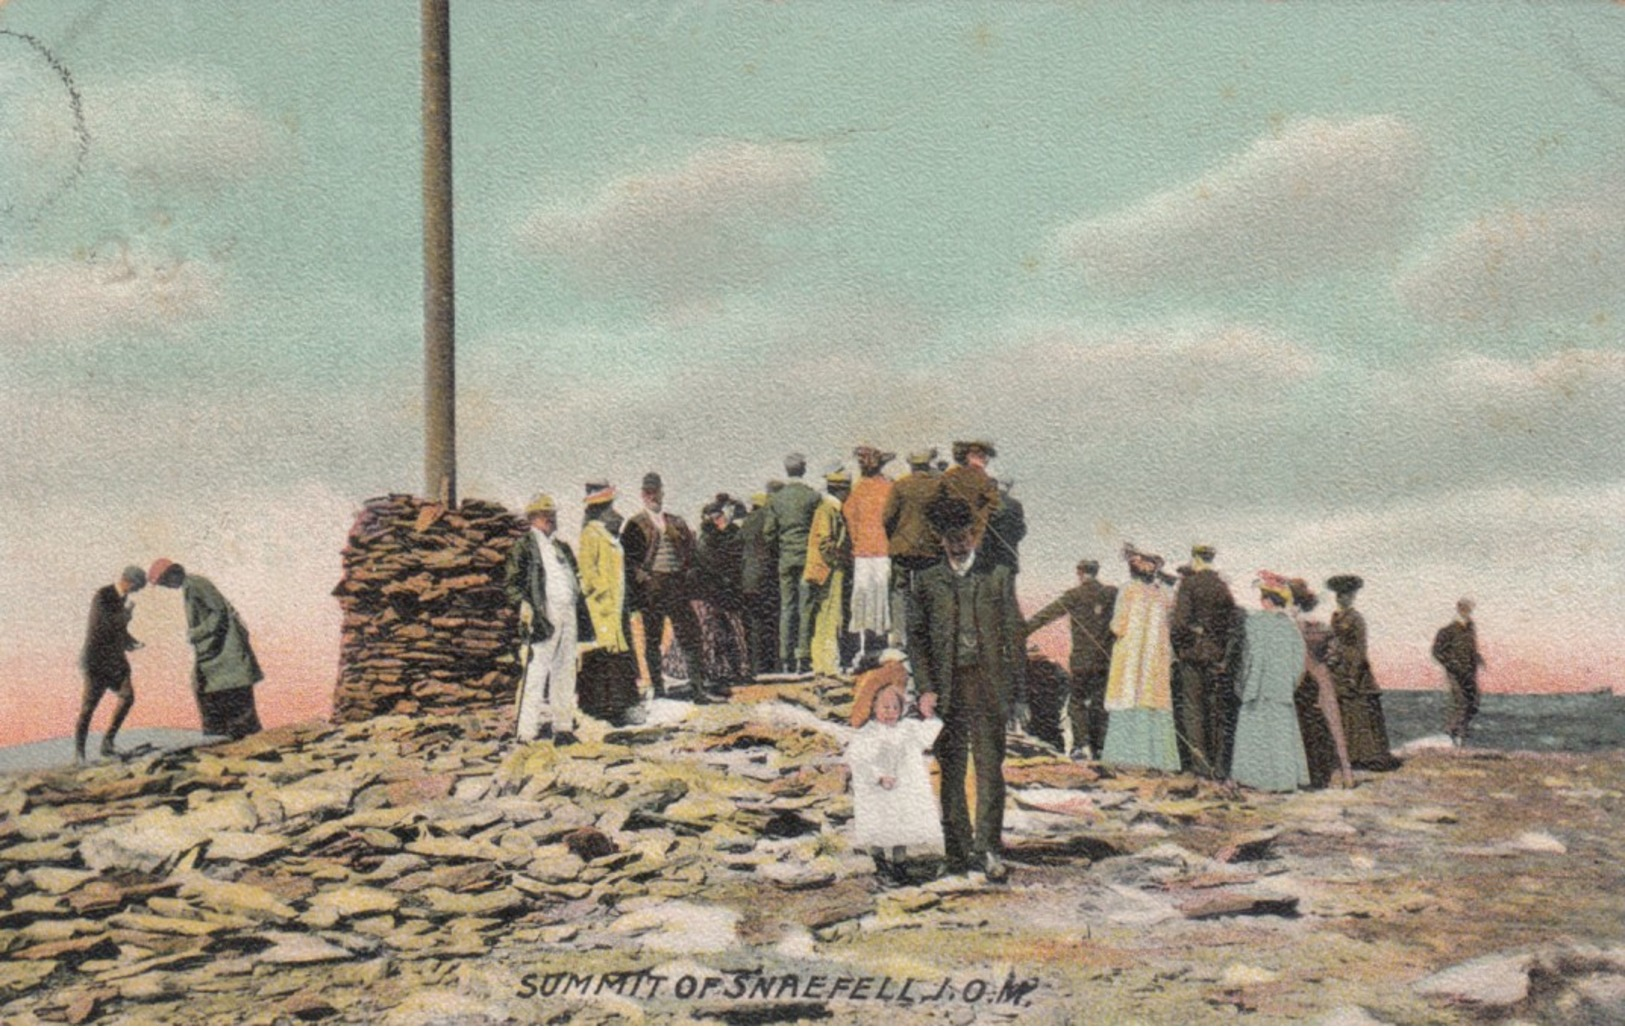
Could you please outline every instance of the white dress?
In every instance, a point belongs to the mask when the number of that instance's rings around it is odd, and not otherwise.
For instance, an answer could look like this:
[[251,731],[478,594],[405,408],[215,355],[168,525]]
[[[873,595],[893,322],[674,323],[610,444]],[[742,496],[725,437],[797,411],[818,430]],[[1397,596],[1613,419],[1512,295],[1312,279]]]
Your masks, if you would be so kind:
[[[855,820],[850,840],[858,847],[913,847],[940,854],[944,847],[939,802],[932,789],[924,751],[933,743],[944,725],[937,718],[927,720],[901,719],[891,727],[872,719],[853,734],[845,754],[851,770]],[[884,775],[896,780],[892,790],[885,789],[878,781]]]

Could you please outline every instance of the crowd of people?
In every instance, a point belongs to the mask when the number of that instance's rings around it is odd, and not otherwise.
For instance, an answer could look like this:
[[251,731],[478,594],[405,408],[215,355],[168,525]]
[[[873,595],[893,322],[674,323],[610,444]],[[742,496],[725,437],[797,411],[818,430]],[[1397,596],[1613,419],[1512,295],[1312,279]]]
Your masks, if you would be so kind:
[[[517,707],[517,738],[572,745],[582,713],[617,726],[640,721],[647,702],[668,696],[668,677],[681,672],[690,701],[727,701],[731,687],[765,677],[855,676],[853,775],[858,843],[873,848],[882,877],[896,878],[902,848],[923,846],[943,851],[948,874],[977,868],[1002,881],[1003,766],[1009,729],[1020,728],[1080,761],[1193,774],[1213,781],[1271,791],[1354,784],[1354,771],[1396,768],[1356,598],[1364,582],[1348,573],[1325,580],[1337,604],[1327,623],[1310,618],[1320,599],[1307,581],[1263,571],[1256,576],[1257,608],[1238,605],[1209,545],[1193,546],[1189,563],[1170,573],[1162,556],[1125,544],[1128,579],[1119,587],[1101,582],[1099,560],[1080,561],[1077,585],[1025,618],[1014,589],[1026,516],[1009,483],[990,476],[991,442],[955,442],[949,467],[932,447],[907,455],[908,471],[893,481],[884,471],[897,457],[867,444],[854,449],[857,476],[835,465],[814,490],[801,453],[785,458],[785,473],[747,501],[719,493],[700,512],[699,533],[664,505],[664,482],[656,471],[642,477],[639,510],[625,518],[609,482],[586,483],[578,555],[558,534],[558,504],[540,493],[524,509],[528,528],[507,554],[503,587],[518,616],[522,674]],[[95,597],[83,663],[87,683],[74,743],[81,762],[92,712],[107,691],[120,698],[102,752],[107,755],[132,702],[128,596],[150,582],[184,590],[189,638],[195,648],[194,687],[206,733],[238,737],[259,729],[252,688],[262,677],[240,617],[209,582],[162,558],[146,573],[132,566]],[[1452,742],[1464,743],[1478,702],[1479,651],[1468,602],[1432,646],[1450,682]],[[1072,640],[1067,673],[1028,647],[1028,636],[1065,615]],[[941,770],[939,802],[922,822],[923,762],[930,747]],[[970,770],[976,777],[974,814],[966,790]]]
[[[841,466],[824,473],[822,493],[806,481],[806,457],[789,454],[784,476],[746,501],[720,493],[702,510],[699,535],[663,506],[663,482],[656,472],[643,478],[640,510],[623,523],[608,483],[588,483],[580,565],[557,535],[557,505],[541,494],[526,509],[532,528],[508,560],[507,589],[520,612],[528,655],[519,718],[519,738],[571,742],[580,711],[616,724],[638,719],[639,699],[663,697],[668,672],[686,670],[689,696],[700,704],[724,699],[730,686],[760,678],[858,673],[851,763],[857,800],[854,839],[872,850],[883,878],[896,879],[904,848],[941,849],[947,874],[976,869],[1002,880],[1003,763],[1009,729],[1019,727],[1075,758],[1116,766],[1187,772],[1222,783],[1275,791],[1354,784],[1354,771],[1397,768],[1367,650],[1367,625],[1354,603],[1364,582],[1347,573],[1326,580],[1337,606],[1326,623],[1310,617],[1320,599],[1306,580],[1259,572],[1256,609],[1238,605],[1209,545],[1192,547],[1190,563],[1170,573],[1162,556],[1125,544],[1128,579],[1120,588],[1100,582],[1098,559],[1078,563],[1078,585],[1026,618],[1014,591],[1026,516],[1011,487],[989,475],[990,441],[955,442],[949,467],[932,448],[907,455],[908,471],[893,481],[884,471],[897,456],[868,445],[855,448],[856,478]],[[1476,703],[1476,671],[1481,665],[1465,600],[1458,620],[1441,632],[1434,649],[1452,683],[1452,740],[1464,742]],[[1027,646],[1028,635],[1065,615],[1071,632],[1069,676]],[[939,819],[917,817],[927,748],[940,765]],[[966,788],[975,771],[975,812]]]

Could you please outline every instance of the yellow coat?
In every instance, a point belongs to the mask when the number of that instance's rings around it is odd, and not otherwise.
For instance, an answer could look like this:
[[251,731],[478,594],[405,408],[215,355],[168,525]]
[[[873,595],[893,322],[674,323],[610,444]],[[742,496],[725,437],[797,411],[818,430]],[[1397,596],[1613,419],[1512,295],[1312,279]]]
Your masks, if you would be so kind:
[[1169,592],[1155,584],[1131,579],[1119,589],[1110,628],[1117,640],[1113,649],[1105,702],[1106,711],[1136,709],[1172,710],[1170,616],[1172,598]]
[[807,555],[803,575],[803,580],[821,586],[830,580],[832,569],[824,554],[832,540],[836,547],[847,546],[847,536],[841,505],[832,498],[825,497],[814,512],[807,541]]
[[584,524],[580,538],[580,583],[594,629],[598,648],[614,653],[627,652],[629,648],[624,629],[623,611],[625,602],[624,554],[620,543],[601,522],[594,520]]

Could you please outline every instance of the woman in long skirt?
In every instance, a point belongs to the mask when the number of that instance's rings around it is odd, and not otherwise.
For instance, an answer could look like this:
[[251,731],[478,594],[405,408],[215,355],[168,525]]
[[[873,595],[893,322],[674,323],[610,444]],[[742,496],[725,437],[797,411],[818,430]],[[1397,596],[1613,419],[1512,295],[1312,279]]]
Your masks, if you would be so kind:
[[1287,609],[1293,600],[1289,584],[1280,577],[1267,573],[1260,573],[1261,610],[1247,612],[1241,668],[1236,685],[1240,701],[1231,769],[1232,780],[1241,785],[1269,791],[1294,791],[1311,783],[1294,700],[1295,689],[1304,672],[1307,649],[1296,621]]
[[1171,677],[1172,654],[1169,618],[1174,597],[1159,581],[1163,558],[1125,546],[1124,552],[1132,577],[1118,593],[1110,628],[1117,641],[1113,650],[1104,707],[1110,714],[1101,760],[1106,765],[1153,768],[1177,773],[1181,769],[1172,706]]

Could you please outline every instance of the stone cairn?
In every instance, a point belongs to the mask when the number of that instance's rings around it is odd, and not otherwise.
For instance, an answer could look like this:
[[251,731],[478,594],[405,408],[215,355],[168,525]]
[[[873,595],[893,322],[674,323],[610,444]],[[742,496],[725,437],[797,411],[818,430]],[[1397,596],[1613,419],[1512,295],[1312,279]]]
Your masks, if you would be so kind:
[[469,499],[455,509],[408,495],[393,494],[365,502],[352,527],[343,554],[343,577],[333,591],[343,610],[342,644],[334,706],[334,721],[356,721],[384,714],[451,713],[481,705],[512,701],[520,672],[514,646],[516,617],[502,590],[503,567],[512,542],[526,531],[523,520],[497,504]]

